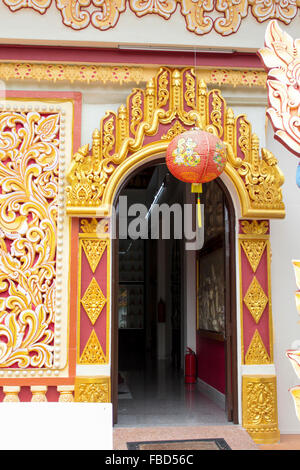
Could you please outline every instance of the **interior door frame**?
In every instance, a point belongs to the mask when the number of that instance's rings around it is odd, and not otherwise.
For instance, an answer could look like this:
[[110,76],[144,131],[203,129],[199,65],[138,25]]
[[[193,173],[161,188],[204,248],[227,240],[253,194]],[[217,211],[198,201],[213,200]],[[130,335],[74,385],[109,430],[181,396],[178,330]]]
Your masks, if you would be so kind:
[[[235,211],[231,196],[225,184],[219,178],[217,181],[224,193],[229,216],[229,260],[225,256],[226,261],[225,265],[226,273],[231,273],[226,278],[226,290],[231,293],[226,298],[226,321],[225,349],[226,357],[226,409],[228,421],[238,424],[238,390],[237,367],[237,345],[236,278],[236,262],[235,257],[236,251],[235,228],[236,222]],[[117,424],[118,410],[118,300],[119,262],[118,249],[119,241],[117,235],[112,242],[112,308],[111,312],[112,316],[111,351],[111,386],[113,410],[113,424]],[[114,205],[117,210],[119,195],[130,179],[144,168],[166,162],[163,157],[141,165],[129,174],[126,177],[119,187],[114,200]],[[119,230],[118,221],[118,217],[116,217],[116,235]]]

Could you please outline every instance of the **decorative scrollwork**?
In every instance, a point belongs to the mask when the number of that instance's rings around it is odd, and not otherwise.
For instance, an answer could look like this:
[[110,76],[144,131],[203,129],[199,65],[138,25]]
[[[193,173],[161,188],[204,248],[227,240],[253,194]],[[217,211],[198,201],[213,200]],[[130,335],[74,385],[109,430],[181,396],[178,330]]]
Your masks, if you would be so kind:
[[56,281],[56,237],[58,204],[57,200],[58,186],[58,167],[60,118],[59,114],[43,114],[34,111],[26,112],[17,112],[3,111],[0,115],[0,236],[0,303],[1,307],[0,320],[0,367],[14,367],[23,368],[32,367],[53,367],[54,336]]
[[[296,0],[55,0],[56,7],[61,13],[63,24],[75,30],[81,30],[91,25],[102,32],[117,25],[120,15],[125,11],[127,4],[138,18],[151,14],[156,14],[168,21],[176,9],[177,3],[181,3],[181,13],[185,18],[187,30],[199,35],[209,34],[212,30],[222,36],[226,36],[237,32],[244,18],[248,16],[249,8],[252,14],[259,23],[274,19],[278,19],[286,24],[290,23],[297,14],[299,6]],[[4,3],[12,12],[23,8],[31,8],[42,14],[46,13],[52,0],[3,0]],[[217,14],[217,19],[212,18]],[[206,15],[210,12],[212,16]]]
[[147,14],[154,13],[158,14],[164,18],[168,20],[175,10],[177,5],[175,0],[129,0],[130,7],[135,14],[139,17],[141,17]]

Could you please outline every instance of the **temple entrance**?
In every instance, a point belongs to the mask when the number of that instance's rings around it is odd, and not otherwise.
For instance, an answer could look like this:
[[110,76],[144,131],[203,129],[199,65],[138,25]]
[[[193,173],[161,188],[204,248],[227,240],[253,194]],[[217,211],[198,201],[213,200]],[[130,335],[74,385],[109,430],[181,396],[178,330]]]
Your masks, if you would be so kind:
[[[225,424],[230,421],[237,422],[236,365],[231,317],[234,312],[231,296],[235,278],[235,270],[230,258],[231,230],[231,215],[222,183],[208,183],[203,195],[204,209],[204,224],[200,231],[197,227],[195,217],[195,196],[190,194],[190,188],[170,175],[164,163],[144,167],[128,177],[117,198],[118,228],[119,239],[114,242],[114,322],[115,328],[113,338],[114,366],[113,383],[114,422],[119,426]],[[187,346],[195,351],[197,359],[197,382],[193,384],[184,384],[185,354]],[[197,241],[194,247],[187,249],[183,223],[188,224],[188,203],[191,203],[191,227],[186,229],[188,236],[192,230],[198,230]],[[157,206],[167,209],[156,214]]]

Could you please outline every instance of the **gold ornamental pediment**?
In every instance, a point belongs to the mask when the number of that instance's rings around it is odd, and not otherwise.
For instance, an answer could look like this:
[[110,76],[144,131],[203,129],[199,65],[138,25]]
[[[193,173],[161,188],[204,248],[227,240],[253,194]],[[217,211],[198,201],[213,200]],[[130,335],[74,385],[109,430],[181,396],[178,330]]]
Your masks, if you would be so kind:
[[242,217],[263,218],[283,218],[285,214],[281,188],[284,181],[283,175],[277,164],[277,160],[271,152],[260,147],[258,137],[254,134],[246,115],[235,116],[232,109],[228,107],[219,89],[208,90],[204,81],[196,77],[193,68],[175,69],[162,67],[152,80],[148,81],[145,89],[135,88],[127,98],[126,106],[122,104],[117,112],[108,111],[101,121],[99,129],[94,130],[91,147],[85,145],[75,153],[67,176],[67,212],[71,215],[82,216],[86,215],[93,216],[102,208],[112,205],[117,188],[124,177],[133,167],[143,163],[144,159],[165,152],[169,143],[174,136],[195,126],[214,134],[223,140],[227,148],[227,161],[225,172],[234,185],[240,199]]

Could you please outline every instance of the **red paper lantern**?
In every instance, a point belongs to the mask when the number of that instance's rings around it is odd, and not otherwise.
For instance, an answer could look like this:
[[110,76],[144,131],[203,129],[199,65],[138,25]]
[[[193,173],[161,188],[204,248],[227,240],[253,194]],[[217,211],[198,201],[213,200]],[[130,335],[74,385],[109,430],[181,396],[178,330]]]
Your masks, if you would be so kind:
[[192,183],[192,192],[198,192],[198,222],[200,228],[201,226],[200,194],[202,191],[202,184],[213,180],[219,176],[224,170],[226,163],[226,146],[218,137],[208,132],[194,128],[189,131],[180,134],[173,139],[167,148],[166,157],[166,164],[171,173],[178,179],[188,183]]
[[166,163],[168,168],[173,175],[180,180],[189,183],[205,183],[213,180],[219,176],[224,170],[226,162],[226,148],[224,143],[216,136],[208,132],[197,129],[193,129],[180,134],[173,139],[167,148],[166,157]]

